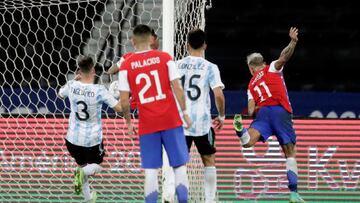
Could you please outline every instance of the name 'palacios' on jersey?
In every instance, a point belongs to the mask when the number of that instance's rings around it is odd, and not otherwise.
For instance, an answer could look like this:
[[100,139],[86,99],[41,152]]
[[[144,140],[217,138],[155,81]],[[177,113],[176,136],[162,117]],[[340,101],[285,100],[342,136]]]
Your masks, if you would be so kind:
[[154,65],[155,64],[159,64],[160,62],[160,58],[158,57],[151,57],[153,58],[148,58],[141,61],[137,61],[131,62],[131,68],[133,69],[142,68],[146,66]]

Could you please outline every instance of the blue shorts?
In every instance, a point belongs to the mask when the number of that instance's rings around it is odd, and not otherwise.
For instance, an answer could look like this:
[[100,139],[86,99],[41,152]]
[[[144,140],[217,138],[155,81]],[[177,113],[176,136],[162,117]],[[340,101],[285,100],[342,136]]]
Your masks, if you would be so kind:
[[182,126],[170,129],[149,134],[145,134],[140,136],[140,154],[141,158],[142,168],[158,168],[162,167],[163,162],[162,157],[162,147],[163,145],[168,155],[170,167],[177,167],[185,164],[189,161],[189,156],[183,128]]
[[251,123],[250,128],[254,128],[260,132],[261,136],[260,140],[264,142],[271,136],[275,134],[280,145],[284,145],[290,143],[296,144],[296,135],[293,126],[292,118],[292,114],[287,111],[281,106],[264,106],[266,107],[261,107],[259,111],[256,115],[255,120]]

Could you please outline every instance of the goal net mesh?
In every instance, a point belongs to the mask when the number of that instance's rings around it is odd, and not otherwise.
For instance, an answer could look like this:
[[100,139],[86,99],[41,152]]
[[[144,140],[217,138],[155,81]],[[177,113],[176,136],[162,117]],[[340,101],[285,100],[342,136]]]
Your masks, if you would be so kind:
[[[73,171],[76,165],[64,146],[64,139],[67,129],[67,116],[70,111],[68,101],[59,99],[56,94],[57,90],[75,75],[77,58],[80,54],[93,56],[96,61],[97,82],[107,86],[115,79],[103,73],[125,53],[133,50],[130,40],[131,36],[131,28],[140,23],[150,25],[162,40],[162,0],[18,0],[0,2],[0,127],[0,202],[70,202],[81,201],[82,197],[73,194]],[[139,148],[138,142],[127,138],[123,118],[107,107],[102,109],[103,117],[103,135],[107,153],[103,164],[104,170],[98,175],[91,179],[91,187],[98,192],[99,202],[143,202],[143,172],[140,165]],[[189,30],[195,28],[204,28],[205,22],[204,14],[205,0],[175,0],[175,60],[186,56],[186,35]],[[189,165],[190,199],[196,201],[202,199],[202,164],[195,148],[191,150],[192,159]]]

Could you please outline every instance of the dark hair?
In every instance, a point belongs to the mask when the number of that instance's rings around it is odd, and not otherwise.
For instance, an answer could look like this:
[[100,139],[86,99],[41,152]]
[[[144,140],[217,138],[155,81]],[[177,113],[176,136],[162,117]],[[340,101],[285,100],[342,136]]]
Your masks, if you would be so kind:
[[156,40],[158,38],[157,34],[156,34],[154,29],[151,29],[151,34]]
[[78,66],[80,70],[84,73],[89,73],[92,68],[94,65],[94,63],[92,57],[86,56],[79,56],[78,62]]
[[135,27],[133,30],[133,35],[140,36],[148,36],[152,35],[152,31],[153,32],[151,28],[148,26],[144,24],[140,24],[136,26]]
[[200,29],[194,29],[189,32],[187,37],[188,43],[193,49],[198,49],[204,45],[206,39],[206,35],[204,31]]

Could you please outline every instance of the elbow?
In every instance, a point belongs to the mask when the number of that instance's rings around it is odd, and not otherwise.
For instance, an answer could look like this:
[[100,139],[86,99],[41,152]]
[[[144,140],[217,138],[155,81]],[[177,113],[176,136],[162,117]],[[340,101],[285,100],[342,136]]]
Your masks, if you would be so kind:
[[287,57],[284,56],[280,56],[278,60],[277,59],[277,64],[279,65],[283,65],[282,66],[288,61]]

